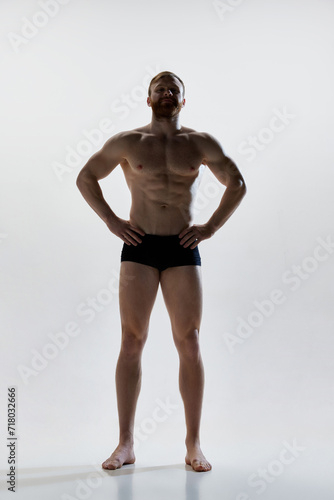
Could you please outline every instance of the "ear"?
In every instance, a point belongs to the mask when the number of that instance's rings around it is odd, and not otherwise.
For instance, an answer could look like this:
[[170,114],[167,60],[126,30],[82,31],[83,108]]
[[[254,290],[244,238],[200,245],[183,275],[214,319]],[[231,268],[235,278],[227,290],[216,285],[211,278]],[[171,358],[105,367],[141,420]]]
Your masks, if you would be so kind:
[[183,99],[182,106],[183,107],[184,107],[186,103],[186,99]]
[[147,104],[150,108],[151,104],[151,101],[150,97],[147,97]]

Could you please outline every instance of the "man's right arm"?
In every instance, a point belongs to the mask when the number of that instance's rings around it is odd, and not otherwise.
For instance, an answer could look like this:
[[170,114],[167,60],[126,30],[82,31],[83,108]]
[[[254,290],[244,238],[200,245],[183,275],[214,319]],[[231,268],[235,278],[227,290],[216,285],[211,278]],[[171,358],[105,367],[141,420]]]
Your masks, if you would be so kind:
[[141,243],[138,233],[144,236],[144,232],[130,224],[130,222],[119,218],[111,209],[104,197],[98,181],[109,175],[123,159],[125,154],[127,140],[125,133],[119,133],[108,140],[101,150],[93,155],[79,173],[76,183],[79,190],[87,202],[106,224],[111,231],[122,239],[127,245]]

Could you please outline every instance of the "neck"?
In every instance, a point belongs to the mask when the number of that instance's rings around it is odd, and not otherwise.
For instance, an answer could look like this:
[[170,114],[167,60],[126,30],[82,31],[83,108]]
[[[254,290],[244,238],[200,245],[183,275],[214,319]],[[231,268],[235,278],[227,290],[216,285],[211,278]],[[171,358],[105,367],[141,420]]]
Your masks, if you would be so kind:
[[180,120],[179,114],[173,117],[158,117],[152,113],[152,118],[151,122],[150,127],[151,132],[157,135],[169,136],[174,135],[181,129]]

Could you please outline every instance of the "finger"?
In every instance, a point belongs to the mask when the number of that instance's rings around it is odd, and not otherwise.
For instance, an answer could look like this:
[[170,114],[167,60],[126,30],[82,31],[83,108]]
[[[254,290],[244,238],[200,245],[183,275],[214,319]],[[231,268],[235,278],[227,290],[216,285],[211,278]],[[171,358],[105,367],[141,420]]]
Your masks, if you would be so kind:
[[198,238],[194,235],[183,245],[184,247],[185,248],[186,248],[196,241],[197,239]]
[[191,227],[187,227],[189,228],[185,228],[179,235],[179,238],[181,238],[188,233],[191,229]]
[[190,246],[190,250],[191,249],[197,248],[196,247],[200,242],[202,240],[198,239]]
[[138,228],[133,226],[131,226],[131,230],[135,231],[140,234],[140,235],[145,236],[145,232]]
[[123,238],[124,238],[124,240],[127,244],[137,246],[138,242],[130,235],[132,234],[126,233]]
[[183,245],[184,245],[184,243],[188,241],[190,238],[194,236],[194,234],[192,233],[188,233],[181,239],[180,244]]
[[128,230],[128,236],[134,240],[139,243],[142,243],[142,240],[141,239],[134,231]]

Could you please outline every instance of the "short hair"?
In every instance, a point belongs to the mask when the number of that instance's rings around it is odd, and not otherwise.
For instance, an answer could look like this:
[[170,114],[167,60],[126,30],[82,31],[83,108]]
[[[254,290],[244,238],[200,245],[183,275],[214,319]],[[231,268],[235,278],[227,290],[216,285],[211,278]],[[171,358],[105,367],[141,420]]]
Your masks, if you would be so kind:
[[185,93],[185,86],[183,82],[180,77],[178,77],[175,73],[168,71],[163,71],[153,77],[149,85],[148,92],[149,97],[151,94],[151,86],[157,81],[161,78],[165,76],[171,76],[177,79],[181,83],[183,90],[183,97]]

